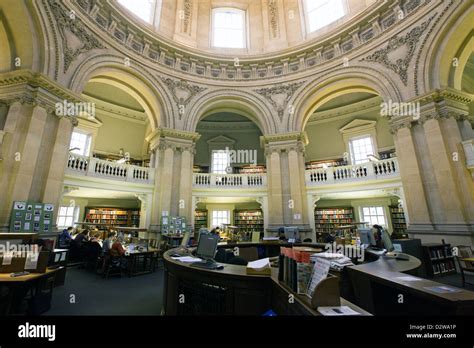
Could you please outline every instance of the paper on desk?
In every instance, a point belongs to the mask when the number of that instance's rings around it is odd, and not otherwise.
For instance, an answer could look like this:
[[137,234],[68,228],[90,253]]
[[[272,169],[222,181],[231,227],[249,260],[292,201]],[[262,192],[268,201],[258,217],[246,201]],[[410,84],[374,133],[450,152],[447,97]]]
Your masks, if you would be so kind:
[[65,252],[63,252],[62,251],[60,260],[61,262],[66,260],[66,257],[67,253]]
[[37,265],[39,256],[39,252],[28,252],[26,258],[24,270],[33,270],[37,268]]
[[196,258],[191,256],[184,256],[180,257],[170,257],[174,260],[175,260],[186,263],[192,263],[202,261],[200,258]]
[[355,315],[359,315],[361,314],[351,309],[350,307],[346,306],[339,306],[337,307],[319,307],[317,308],[318,312],[322,314],[324,316],[338,316]]
[[420,281],[424,279],[412,276],[399,276],[401,277],[396,277],[396,279],[404,281]]
[[270,267],[270,262],[269,258],[263,258],[265,259],[255,260],[257,261],[248,262],[247,267],[247,268],[251,268],[257,270],[261,270],[265,268]]
[[3,256],[2,265],[11,265],[12,257],[13,257],[13,253],[4,253]]

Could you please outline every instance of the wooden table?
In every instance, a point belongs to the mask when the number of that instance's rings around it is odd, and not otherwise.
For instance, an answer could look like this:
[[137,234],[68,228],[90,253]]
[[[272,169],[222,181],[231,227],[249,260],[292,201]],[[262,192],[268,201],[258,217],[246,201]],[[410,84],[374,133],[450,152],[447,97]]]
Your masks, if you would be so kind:
[[137,275],[146,274],[153,272],[155,268],[155,254],[160,250],[152,248],[149,248],[145,251],[140,251],[126,252],[125,256],[128,261],[127,270],[129,277]]
[[11,278],[10,273],[0,273],[0,286],[4,286],[8,287],[8,294],[5,300],[6,304],[3,315],[11,315],[14,308],[14,303],[21,301],[27,293],[31,290],[35,291],[34,297],[38,293],[40,282],[50,277],[55,277],[58,271],[62,271],[64,267],[59,267],[55,269],[48,269],[43,273],[32,273],[25,275]]

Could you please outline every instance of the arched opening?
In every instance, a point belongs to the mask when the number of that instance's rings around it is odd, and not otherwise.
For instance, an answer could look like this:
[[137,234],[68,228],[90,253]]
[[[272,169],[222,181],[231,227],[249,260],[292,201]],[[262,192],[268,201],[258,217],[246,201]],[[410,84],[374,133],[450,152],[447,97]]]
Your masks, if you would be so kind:
[[401,197],[392,190],[382,189],[380,185],[357,185],[357,181],[373,182],[382,176],[387,177],[399,171],[396,159],[394,140],[390,130],[388,117],[381,117],[381,111],[384,101],[378,94],[365,90],[352,88],[345,91],[341,90],[322,96],[317,100],[304,128],[309,142],[305,149],[306,175],[310,185],[320,186],[325,185],[324,191],[317,193],[318,199],[315,203],[313,214],[317,241],[326,243],[338,238],[352,238],[355,234],[355,223],[362,222],[381,225],[390,233],[399,236],[406,234],[406,224]]
[[[224,230],[224,238],[231,238],[232,229],[228,226],[236,226],[242,238],[251,239],[253,232],[263,235],[264,230],[263,213],[261,204],[257,202],[260,194],[253,192],[263,186],[263,176],[265,172],[265,159],[263,150],[260,145],[261,129],[245,113],[230,109],[222,109],[209,112],[197,123],[196,132],[201,135],[196,144],[196,150],[194,158],[194,187],[193,196],[198,202],[195,207],[195,230],[202,228],[214,228],[219,227]],[[222,192],[208,194],[204,190],[210,187],[222,187]]]

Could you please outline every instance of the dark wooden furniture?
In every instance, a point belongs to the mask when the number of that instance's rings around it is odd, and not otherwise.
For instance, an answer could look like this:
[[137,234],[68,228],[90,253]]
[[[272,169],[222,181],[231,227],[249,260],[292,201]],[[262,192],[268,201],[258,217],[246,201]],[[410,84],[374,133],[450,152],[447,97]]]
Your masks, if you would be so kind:
[[160,250],[150,248],[146,251],[134,251],[126,254],[125,258],[126,257],[128,261],[127,272],[129,276],[134,276],[138,275],[151,273],[155,270],[156,254]]
[[461,246],[457,246],[457,253],[456,258],[460,271],[462,279],[462,285],[464,288],[466,284],[474,285],[474,284],[470,283],[465,280],[465,272],[470,272],[468,273],[474,274],[474,257],[472,249],[470,246],[465,246],[459,245]]
[[355,303],[364,309],[375,315],[472,315],[474,311],[474,292],[456,288],[450,286],[451,290],[455,288],[457,292],[441,293],[432,290],[446,285],[429,280],[407,275],[406,273],[415,271],[422,263],[416,258],[410,255],[408,260],[397,260],[380,256],[376,261],[347,268],[353,287],[355,295]]
[[452,253],[450,244],[434,243],[427,244],[423,244],[422,247],[423,247],[424,263],[427,277],[431,278],[452,274],[456,274],[455,262],[454,257]]

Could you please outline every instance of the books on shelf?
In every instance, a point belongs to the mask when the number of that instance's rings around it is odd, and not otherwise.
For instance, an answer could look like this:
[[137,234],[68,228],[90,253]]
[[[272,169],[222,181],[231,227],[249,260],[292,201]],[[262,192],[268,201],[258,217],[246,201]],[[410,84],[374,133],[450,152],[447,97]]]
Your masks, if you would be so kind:
[[257,232],[264,233],[264,225],[263,214],[261,210],[258,209],[254,210],[234,210],[234,225],[238,227],[239,231],[247,233],[253,232]]
[[96,224],[109,224],[113,226],[134,227],[138,227],[140,219],[140,211],[138,210],[127,209],[109,208],[92,208],[86,207],[85,222]]
[[427,275],[431,277],[442,275],[452,274],[456,273],[456,269],[453,255],[451,249],[450,244],[423,244],[424,258],[424,264],[426,268]]
[[207,228],[208,226],[208,211],[206,210],[195,210],[194,215],[194,231],[199,231],[200,228]]
[[391,206],[390,209],[391,217],[392,221],[393,233],[398,234],[406,234],[407,227],[405,215],[403,208],[396,206]]
[[354,213],[352,207],[346,207],[344,208],[316,208],[314,213],[315,223],[315,228],[318,242],[324,242],[324,234],[327,234],[331,232],[335,229],[342,225],[346,225],[354,223]]

